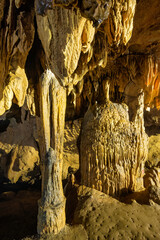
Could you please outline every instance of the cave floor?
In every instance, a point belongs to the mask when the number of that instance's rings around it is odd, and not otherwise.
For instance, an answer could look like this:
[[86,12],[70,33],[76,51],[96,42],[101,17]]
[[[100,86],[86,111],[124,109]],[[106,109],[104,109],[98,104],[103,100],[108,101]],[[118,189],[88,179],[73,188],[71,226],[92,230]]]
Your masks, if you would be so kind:
[[[52,240],[102,240],[109,239],[122,240],[126,239],[145,240],[160,239],[160,232],[159,228],[160,218],[160,206],[147,199],[147,195],[145,192],[141,193],[133,194],[123,197],[120,201],[110,197],[98,191],[84,187],[78,187],[77,194],[78,200],[72,223],[71,225],[66,225],[65,229],[58,235],[54,236],[44,236],[39,239]],[[40,191],[27,189],[29,190],[23,190],[16,192],[11,191],[2,193],[0,196],[0,240],[36,240],[40,238],[36,235],[37,213],[37,202],[40,197]],[[72,206],[75,200],[75,191],[73,195],[71,190],[69,197]]]

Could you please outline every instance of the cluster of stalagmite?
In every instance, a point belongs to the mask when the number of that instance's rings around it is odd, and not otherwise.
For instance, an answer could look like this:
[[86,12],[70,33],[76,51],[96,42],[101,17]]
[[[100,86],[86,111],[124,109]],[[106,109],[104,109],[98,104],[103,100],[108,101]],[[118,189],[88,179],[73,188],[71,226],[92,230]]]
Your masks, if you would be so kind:
[[[36,127],[40,129],[38,143],[40,148],[42,180],[42,195],[39,201],[38,222],[38,233],[57,233],[65,226],[65,201],[62,184],[63,146],[65,116],[72,119],[79,117],[86,112],[82,126],[80,150],[80,161],[81,183],[97,189],[111,195],[116,195],[129,190],[136,191],[143,188],[144,165],[147,157],[147,139],[144,127],[144,108],[160,107],[159,98],[159,58],[160,48],[158,31],[159,23],[159,2],[151,0],[147,2],[143,0],[138,1],[134,0],[34,0],[1,0],[0,6],[0,116],[16,104],[20,107],[24,106],[25,110],[40,117]],[[145,14],[145,5],[149,13]],[[141,18],[143,24],[139,24]]]

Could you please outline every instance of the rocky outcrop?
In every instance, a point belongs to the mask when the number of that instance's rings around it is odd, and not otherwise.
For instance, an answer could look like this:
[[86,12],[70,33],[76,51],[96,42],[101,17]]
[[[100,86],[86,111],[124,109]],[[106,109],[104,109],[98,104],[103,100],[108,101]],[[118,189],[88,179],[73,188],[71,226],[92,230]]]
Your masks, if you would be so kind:
[[[118,195],[123,191],[129,191],[127,190],[137,191],[143,188],[144,165],[147,155],[147,136],[144,129],[143,112],[144,103],[143,102],[144,95],[141,92],[137,97],[136,111],[134,111],[134,118],[130,120],[128,108],[125,104],[121,104],[113,103],[106,99],[105,102],[99,103],[98,102],[91,106],[85,115],[82,127],[81,142],[80,163],[82,179],[82,184],[104,192],[111,195]],[[105,88],[104,87],[105,91],[110,91]]]
[[0,35],[1,42],[0,51],[0,76],[1,74],[0,82],[0,112],[1,116],[7,109],[8,111],[11,107],[13,102],[20,106],[23,106],[26,94],[28,83],[27,77],[25,71],[25,66],[26,60],[33,43],[35,30],[34,25],[34,11],[32,1],[26,4],[26,8],[29,10],[21,10],[21,4],[16,3],[12,0],[10,1],[2,1],[1,6],[1,10],[5,14],[1,14],[0,21],[1,28]]
[[[144,165],[147,155],[147,138],[145,132],[143,110],[160,107],[159,94],[159,56],[160,51],[159,34],[159,2],[151,0],[147,2],[143,0],[81,0],[28,0],[2,0],[0,6],[0,116],[7,111],[11,112],[14,103],[21,108],[26,102],[25,107],[32,115],[40,117],[37,121],[38,137],[29,139],[32,145],[27,145],[26,140],[17,142],[14,136],[12,143],[3,141],[1,148],[3,154],[9,155],[9,161],[4,160],[3,155],[0,160],[1,172],[13,182],[21,178],[25,180],[28,172],[33,170],[38,163],[38,146],[41,158],[42,186],[42,196],[39,202],[38,229],[39,234],[52,232],[57,233],[65,226],[65,202],[62,185],[63,147],[65,118],[72,121],[85,115],[81,135],[80,164],[82,183],[113,195],[118,195],[125,189],[135,191],[140,190],[143,186]],[[26,127],[24,134],[30,137],[27,125],[20,120],[17,126],[18,131],[22,126]],[[10,124],[6,132],[1,131],[2,140],[9,134]],[[78,160],[78,150],[69,146],[75,153]],[[29,160],[32,154],[32,161]]]
[[158,108],[159,90],[159,60],[153,56],[149,55],[131,55],[125,54],[115,60],[114,65],[113,62],[108,72],[111,83],[110,90],[111,88],[111,97],[113,101],[121,102],[122,101],[127,103],[128,106],[134,97],[136,97],[137,93],[142,88],[144,92],[144,99],[145,109],[149,108],[150,109],[154,108]]
[[[0,134],[0,182],[3,182],[4,180],[9,181],[13,183],[21,182],[25,182],[33,184],[40,180],[40,159],[39,146],[38,131],[36,121],[39,122],[39,117],[37,120],[33,117],[29,116],[28,112],[28,119],[20,123],[17,122],[15,116],[10,119],[6,117],[8,119],[0,120],[1,131],[3,130]],[[64,134],[64,144],[63,159],[62,176],[62,180],[67,179],[68,171],[69,168],[72,168],[75,173],[79,168],[79,151],[77,145],[78,138],[80,133],[81,125],[81,118],[72,122],[67,121],[65,125]],[[21,112],[21,119],[24,112],[22,115],[23,110],[25,113],[24,108]]]
[[152,239],[154,234],[157,239],[159,235],[159,218],[160,220],[159,211],[160,207],[156,204],[148,205],[142,205],[133,200],[131,204],[125,204],[116,200],[105,194],[94,189],[88,188],[82,186],[78,188],[78,202],[76,210],[74,216],[74,223],[83,225],[87,233],[89,239],[128,239],[135,239],[139,238],[142,239],[148,238]]
[[31,118],[27,120],[22,123],[17,123],[15,118],[11,118],[7,131],[0,133],[0,179],[2,183],[4,178],[9,179],[12,183],[16,183],[17,181],[34,183],[38,179],[40,175],[40,171],[39,166],[40,161],[38,148],[36,140],[36,123],[35,119],[31,117]]

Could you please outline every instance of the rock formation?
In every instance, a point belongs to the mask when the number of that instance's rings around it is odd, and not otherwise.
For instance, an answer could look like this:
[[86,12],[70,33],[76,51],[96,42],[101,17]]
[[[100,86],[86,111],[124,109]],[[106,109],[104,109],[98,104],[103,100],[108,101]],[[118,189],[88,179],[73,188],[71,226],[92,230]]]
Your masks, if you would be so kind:
[[[149,124],[144,118],[149,110],[158,111],[160,107],[159,93],[160,81],[160,43],[159,39],[160,11],[158,0],[105,0],[7,0],[0,2],[0,102],[0,127],[1,125],[0,142],[1,149],[0,168],[1,178],[6,177],[13,182],[27,179],[28,174],[38,165],[40,156],[40,164],[42,180],[42,195],[39,201],[38,224],[38,233],[57,233],[65,226],[65,201],[62,184],[63,148],[65,119],[71,121],[76,119],[83,118],[80,136],[77,141],[80,154],[80,161],[81,183],[111,195],[118,195],[125,191],[139,191],[145,187],[149,189],[153,183],[155,174],[157,179],[155,186],[159,187],[159,173],[154,163],[150,172],[145,172],[147,156],[147,138],[144,125]],[[9,134],[17,131],[10,131],[13,123],[18,132],[23,128],[24,138],[18,141],[10,136],[13,141],[4,139]],[[33,118],[37,123],[36,127],[29,127]],[[26,128],[32,128],[30,135]],[[18,106],[18,113],[15,111]]]
[[[130,120],[128,108],[126,104],[112,103],[107,97],[104,102],[96,103],[92,106],[89,109],[85,115],[82,127],[81,142],[81,152],[80,156],[81,160],[81,168],[82,184],[104,192],[111,195],[119,195],[123,191],[129,190],[136,191],[143,189],[144,164],[147,156],[147,137],[144,130],[143,112],[144,104],[144,94],[142,92],[138,94],[136,101],[133,102],[136,110],[132,116],[132,121]],[[105,91],[108,91],[105,86]]]
[[41,150],[42,166],[42,194],[41,198],[39,202],[38,223],[38,227],[37,229],[39,234],[52,233],[52,232],[57,233],[65,226],[65,199],[63,194],[62,181],[62,161],[63,147],[64,125],[66,102],[66,90],[61,86],[53,73],[48,69],[42,76],[40,80],[41,81],[40,98],[40,112],[41,122],[40,127],[42,127],[42,137],[40,145]]
[[12,183],[16,183],[18,181],[34,183],[36,181],[36,177],[40,176],[39,165],[40,161],[38,148],[34,134],[36,135],[36,122],[34,118],[31,118],[23,123],[17,123],[15,118],[11,118],[7,131],[1,133],[0,142],[0,182],[3,182],[3,178],[9,179]]

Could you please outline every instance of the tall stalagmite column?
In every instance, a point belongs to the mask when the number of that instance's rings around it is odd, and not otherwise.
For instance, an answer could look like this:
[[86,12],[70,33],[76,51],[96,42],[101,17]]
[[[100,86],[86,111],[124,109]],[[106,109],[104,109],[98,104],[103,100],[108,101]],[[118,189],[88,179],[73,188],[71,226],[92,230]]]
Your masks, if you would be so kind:
[[40,80],[41,88],[40,95],[41,99],[41,103],[40,107],[42,139],[41,146],[42,170],[42,193],[40,201],[39,199],[38,220],[38,225],[37,229],[39,234],[58,233],[65,225],[65,199],[63,194],[62,181],[62,161],[63,145],[64,123],[65,118],[66,98],[66,90],[60,85],[55,76],[50,70],[47,70],[42,76]]

